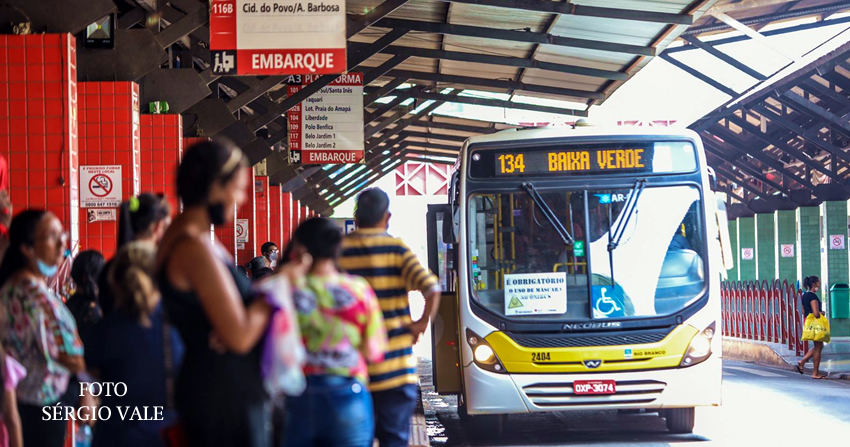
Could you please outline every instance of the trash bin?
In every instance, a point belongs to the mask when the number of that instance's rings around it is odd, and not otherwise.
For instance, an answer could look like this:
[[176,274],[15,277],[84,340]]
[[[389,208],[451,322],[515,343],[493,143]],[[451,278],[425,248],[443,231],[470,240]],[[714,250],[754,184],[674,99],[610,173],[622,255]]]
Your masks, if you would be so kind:
[[834,284],[830,289],[830,318],[835,319],[835,318],[842,319],[850,318],[850,286],[847,284]]

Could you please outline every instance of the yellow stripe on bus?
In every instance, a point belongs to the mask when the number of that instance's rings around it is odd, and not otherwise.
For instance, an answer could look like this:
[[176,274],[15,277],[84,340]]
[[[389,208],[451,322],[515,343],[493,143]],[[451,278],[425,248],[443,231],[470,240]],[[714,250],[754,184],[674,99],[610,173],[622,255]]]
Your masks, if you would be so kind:
[[[519,345],[502,332],[495,332],[485,337],[508,373],[572,373],[634,371],[663,368],[678,367],[692,339],[699,331],[692,326],[685,324],[677,327],[662,340],[656,343],[612,346],[596,346],[561,348],[532,348]],[[601,360],[602,364],[597,368],[590,370],[582,362],[586,360]],[[631,359],[625,352],[631,349]]]

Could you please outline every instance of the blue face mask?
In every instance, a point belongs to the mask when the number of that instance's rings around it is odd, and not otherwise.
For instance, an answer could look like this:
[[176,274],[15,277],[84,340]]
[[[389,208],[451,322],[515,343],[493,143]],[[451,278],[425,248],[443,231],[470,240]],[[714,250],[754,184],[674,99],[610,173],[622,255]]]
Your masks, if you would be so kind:
[[54,276],[57,272],[59,267],[58,264],[53,266],[49,266],[39,259],[36,259],[38,268],[40,273],[46,277],[50,277]]

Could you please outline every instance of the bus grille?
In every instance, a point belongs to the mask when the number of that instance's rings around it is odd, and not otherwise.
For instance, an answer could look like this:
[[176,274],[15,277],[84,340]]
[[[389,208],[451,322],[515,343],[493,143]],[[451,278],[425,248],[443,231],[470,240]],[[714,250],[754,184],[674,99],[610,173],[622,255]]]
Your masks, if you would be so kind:
[[530,401],[537,407],[557,407],[607,405],[633,405],[648,404],[656,400],[666,388],[666,383],[654,380],[633,380],[629,381],[616,381],[616,394],[604,395],[574,395],[572,382],[562,383],[542,383],[534,384],[523,387],[523,391]]
[[637,334],[607,335],[589,335],[585,336],[572,334],[568,336],[559,335],[557,336],[511,336],[511,338],[523,347],[542,348],[576,347],[595,346],[608,346],[642,344],[656,343],[664,339],[669,334],[670,330],[666,328],[662,331],[644,332]]

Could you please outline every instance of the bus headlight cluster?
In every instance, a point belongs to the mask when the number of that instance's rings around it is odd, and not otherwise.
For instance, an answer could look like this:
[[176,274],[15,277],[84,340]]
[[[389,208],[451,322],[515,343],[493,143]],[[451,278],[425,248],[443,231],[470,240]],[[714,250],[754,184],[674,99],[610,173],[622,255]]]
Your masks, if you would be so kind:
[[487,345],[482,344],[475,347],[474,352],[474,356],[476,361],[480,363],[491,363],[495,360],[495,356],[492,348]]
[[710,357],[711,353],[711,343],[715,333],[715,327],[716,323],[713,322],[704,330],[696,335],[691,341],[685,356],[683,358],[681,364],[682,367],[687,367],[695,365],[704,361]]
[[492,348],[484,339],[468,329],[466,331],[467,341],[473,353],[473,360],[477,366],[488,371],[498,373],[505,373],[505,369],[499,360],[496,354]]

